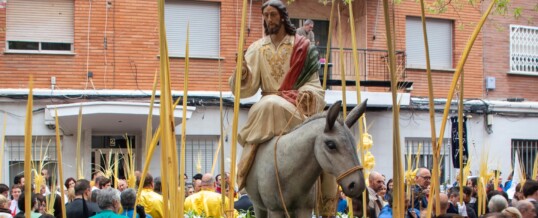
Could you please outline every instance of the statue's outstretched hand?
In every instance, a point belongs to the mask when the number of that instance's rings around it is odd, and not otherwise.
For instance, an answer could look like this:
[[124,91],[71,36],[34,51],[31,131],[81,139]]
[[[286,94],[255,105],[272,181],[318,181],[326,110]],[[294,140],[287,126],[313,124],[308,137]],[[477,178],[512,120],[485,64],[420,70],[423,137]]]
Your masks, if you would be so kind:
[[[242,62],[241,75],[241,80],[243,80],[247,78],[248,74],[248,67],[245,56],[246,50],[243,53],[242,60],[243,58]],[[237,54],[236,53],[236,63],[238,60]]]

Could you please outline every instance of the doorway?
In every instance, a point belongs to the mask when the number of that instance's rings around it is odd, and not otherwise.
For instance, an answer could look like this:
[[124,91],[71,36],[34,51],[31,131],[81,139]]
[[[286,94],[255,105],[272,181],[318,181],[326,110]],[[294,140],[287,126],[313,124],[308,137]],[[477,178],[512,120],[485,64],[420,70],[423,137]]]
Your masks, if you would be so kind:
[[[106,174],[114,175],[115,167],[115,163],[117,162],[117,167],[118,173],[117,175],[118,179],[125,179],[127,175],[127,162],[132,158],[136,158],[135,147],[136,149],[135,136],[130,135],[128,136],[92,136],[91,163],[91,169],[92,175],[97,172],[102,172]],[[131,148],[132,156],[129,155],[128,150],[129,145]]]

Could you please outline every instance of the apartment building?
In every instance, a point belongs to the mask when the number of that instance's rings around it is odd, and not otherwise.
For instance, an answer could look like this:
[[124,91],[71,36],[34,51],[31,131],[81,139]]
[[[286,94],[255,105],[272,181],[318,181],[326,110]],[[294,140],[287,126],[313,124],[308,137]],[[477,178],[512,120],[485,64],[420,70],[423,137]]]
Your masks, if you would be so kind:
[[[50,169],[56,166],[56,153],[53,128],[56,108],[62,129],[62,151],[66,176],[75,176],[75,150],[77,138],[77,118],[81,105],[83,115],[82,130],[83,163],[86,178],[90,178],[91,172],[108,164],[111,160],[110,152],[124,152],[128,140],[135,146],[136,163],[139,168],[146,159],[146,120],[149,109],[149,98],[154,77],[159,68],[157,2],[147,2],[119,0],[54,0],[50,1],[8,0],[0,11],[0,47],[0,112],[6,114],[7,124],[3,176],[5,183],[22,171],[25,109],[29,75],[33,75],[35,83],[34,136],[34,159],[38,159],[39,153],[46,150]],[[226,129],[224,150],[227,164],[230,160],[230,130],[233,113],[233,97],[226,82],[234,68],[240,29],[241,1],[222,0],[212,1],[184,0],[170,0],[165,3],[167,33],[174,97],[182,96],[186,30],[187,22],[190,27],[190,68],[187,122],[187,151],[186,167],[189,177],[200,171],[205,172],[222,167],[214,162],[220,134],[218,98],[220,89],[224,91],[225,107],[224,125]],[[509,52],[497,42],[509,36],[495,31],[495,26],[489,25],[479,36],[464,69],[468,144],[471,158],[477,163],[483,147],[493,148],[505,154],[511,151],[504,138],[537,140],[538,136],[529,126],[537,119],[532,117],[513,118],[498,110],[518,110],[527,106],[528,114],[536,114],[536,110],[531,88],[503,88],[508,87],[521,87],[519,82],[530,84],[535,77],[508,74]],[[422,143],[421,166],[431,166],[431,151],[429,117],[427,109],[427,84],[419,4],[414,1],[403,1],[390,7],[396,37],[395,41],[400,85],[402,150],[416,157],[417,146]],[[381,0],[368,0],[352,2],[356,37],[358,48],[362,99],[369,98],[369,111],[367,115],[367,127],[374,140],[372,152],[378,160],[390,160],[393,152],[386,148],[392,145],[391,108],[385,30]],[[322,59],[327,52],[331,55],[323,63],[330,65],[326,98],[328,105],[342,98],[341,71],[345,74],[348,86],[346,92],[349,106],[356,104],[350,28],[349,9],[341,2],[336,6],[341,15],[341,21],[333,21],[331,41],[327,47],[331,4],[314,1],[296,0],[287,7],[293,22],[299,27],[306,19],[313,19],[317,45]],[[477,2],[474,7],[468,6],[462,8],[448,7],[443,13],[427,14],[427,20],[436,107],[440,112],[444,105],[456,65],[470,36],[487,4]],[[245,46],[263,36],[260,6],[265,1],[249,0]],[[442,181],[453,181],[450,123],[444,135]],[[259,95],[242,101],[240,124],[245,122],[249,105],[260,99]],[[385,161],[378,161],[375,169],[387,175],[392,175],[392,165]],[[161,152],[158,147],[149,171],[159,176],[158,158]],[[523,25],[523,20],[511,20],[504,17],[492,17],[488,22],[498,18],[505,25]],[[339,56],[338,31],[342,29],[344,56]],[[496,90],[486,89],[488,77],[496,77]],[[435,117],[438,133],[443,113],[437,112]],[[506,103],[506,98],[526,98],[524,102]],[[177,108],[175,115],[179,130],[182,110]],[[509,170],[509,160],[501,160],[503,173]],[[154,127],[158,124],[158,109],[153,111]],[[524,16],[536,16],[536,11],[524,11]],[[450,116],[456,114],[453,106]]]

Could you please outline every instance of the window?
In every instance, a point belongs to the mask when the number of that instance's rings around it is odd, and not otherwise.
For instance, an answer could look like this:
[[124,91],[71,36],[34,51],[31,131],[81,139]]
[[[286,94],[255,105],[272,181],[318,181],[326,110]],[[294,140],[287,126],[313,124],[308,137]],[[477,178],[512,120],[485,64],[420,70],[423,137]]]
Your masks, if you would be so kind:
[[[453,68],[452,50],[453,24],[451,20],[434,19],[426,18],[429,49],[431,69],[448,70]],[[420,17],[406,17],[406,38],[407,68],[417,68],[426,69],[426,61],[424,45],[422,23]]]
[[220,3],[216,2],[196,1],[190,1],[168,0],[165,4],[165,17],[169,54],[172,57],[185,57],[186,29],[189,22],[189,56],[195,58],[218,58],[220,54]]
[[[413,170],[416,168],[415,163],[416,159],[419,158],[419,167],[423,167],[428,169],[431,171],[433,167],[433,151],[431,143],[431,138],[406,138],[405,141],[406,145],[405,150],[405,169],[408,169],[407,162],[407,156],[410,152],[412,159]],[[450,148],[449,139],[447,138],[443,140],[443,147],[441,148],[440,155],[441,172],[440,173],[440,184],[446,183],[451,184],[451,182],[454,182],[452,174],[452,165],[450,155]],[[420,156],[417,156],[419,144],[423,145],[422,146],[420,152]]]
[[515,25],[511,25],[510,32],[510,72],[513,73],[525,74],[538,75],[538,27],[521,26]]
[[73,10],[74,6],[72,0],[17,0],[17,1],[7,1],[6,50],[10,52],[37,53],[72,53],[73,49],[74,32],[73,27]]
[[[185,172],[189,178],[198,173],[204,174],[205,173],[210,173],[213,164],[215,153],[217,149],[218,145],[218,136],[187,136],[186,142],[185,161]],[[177,143],[178,161],[180,157],[181,140],[181,136],[179,135],[176,137]],[[219,161],[217,161],[214,174],[219,174]],[[199,164],[200,169],[196,169],[198,164]]]
[[[511,151],[512,159],[512,166],[515,166],[514,162],[516,153],[518,153],[520,162],[521,162],[527,175],[531,176],[534,165],[534,161],[537,155],[538,145],[538,140],[513,139],[512,140],[512,153]],[[531,177],[526,177],[529,178]]]
[[[56,165],[57,155],[56,146],[56,140],[55,136],[34,136],[32,144],[32,160],[33,164],[37,167],[39,166],[39,161],[42,160],[41,155],[44,157],[45,168],[48,169],[50,175],[56,175],[52,172],[57,172]],[[15,176],[24,173],[24,137],[11,137],[7,136],[5,140],[5,146],[7,150],[7,155],[9,162],[9,183],[11,184]]]

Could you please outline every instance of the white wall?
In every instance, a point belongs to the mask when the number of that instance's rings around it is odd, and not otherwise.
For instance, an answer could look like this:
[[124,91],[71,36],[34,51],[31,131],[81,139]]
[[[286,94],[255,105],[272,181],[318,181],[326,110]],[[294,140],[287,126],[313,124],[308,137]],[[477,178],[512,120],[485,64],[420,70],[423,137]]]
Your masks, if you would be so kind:
[[[472,114],[472,118],[468,123],[468,132],[469,150],[472,161],[473,174],[476,174],[483,147],[487,148],[490,154],[490,169],[500,168],[505,179],[511,169],[511,139],[525,139],[538,140],[538,132],[536,128],[538,117],[510,117],[498,115],[494,115],[492,128],[493,133],[489,134],[485,131],[484,122],[484,115]],[[366,119],[369,129],[369,133],[373,136],[374,144],[371,151],[376,158],[375,170],[387,175],[387,178],[392,178],[393,171],[392,166],[392,113],[389,109],[381,111],[368,111]],[[218,105],[209,107],[197,107],[192,116],[187,122],[187,135],[220,135],[219,125],[220,117]],[[425,111],[411,111],[407,110],[400,113],[401,150],[403,155],[405,151],[405,137],[430,138],[429,112]],[[24,136],[24,125],[26,104],[23,100],[19,102],[1,102],[0,107],[0,124],[3,124],[3,112],[7,111],[13,114],[7,116],[7,128],[6,132],[8,136]],[[64,178],[75,177],[76,173],[75,151],[76,147],[76,135],[63,135],[63,156]],[[233,118],[233,108],[229,106],[226,110],[225,128],[227,128],[227,140],[224,147],[226,159],[226,171],[230,171],[229,166],[231,155],[231,129]],[[91,130],[84,130],[83,147],[85,178],[91,179],[90,167],[91,157]],[[48,129],[44,123],[44,111],[34,112],[33,129],[33,135],[54,135],[54,131]],[[158,145],[151,162],[150,171],[155,176],[160,176],[160,163],[161,149]],[[8,148],[3,160],[4,168],[2,182],[11,184],[8,178]],[[248,109],[241,109],[239,121],[240,130],[246,121]],[[436,112],[436,132],[439,134],[442,114]],[[140,169],[145,160],[146,152],[141,149],[139,163]],[[138,145],[142,145],[146,137],[144,133],[140,133],[137,141]],[[43,108],[49,102],[37,102],[34,109]],[[448,121],[444,138],[450,138],[450,125]],[[237,150],[237,162],[241,153],[241,147],[238,143]],[[177,125],[176,129],[177,133],[181,133],[181,125]]]

